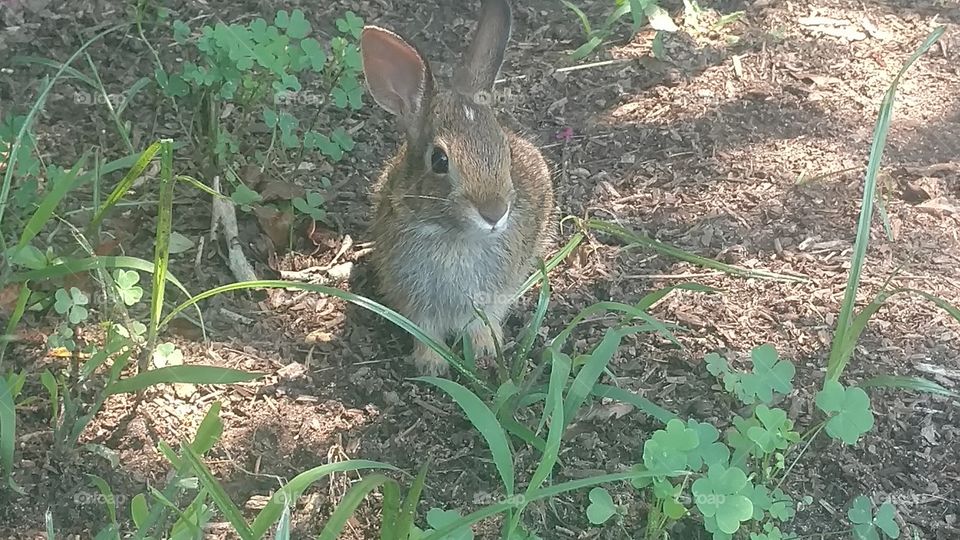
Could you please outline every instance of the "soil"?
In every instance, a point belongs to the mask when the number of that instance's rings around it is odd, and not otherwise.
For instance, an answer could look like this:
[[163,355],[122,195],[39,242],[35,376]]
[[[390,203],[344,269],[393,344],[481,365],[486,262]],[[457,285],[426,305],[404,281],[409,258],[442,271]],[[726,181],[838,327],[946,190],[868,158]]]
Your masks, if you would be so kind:
[[[676,290],[652,310],[653,316],[682,326],[680,348],[647,334],[626,339],[611,364],[619,384],[678,414],[727,427],[738,407],[706,371],[702,357],[720,351],[740,368],[752,347],[768,342],[797,365],[796,389],[781,404],[801,428],[819,421],[812,397],[822,384],[831,338],[845,287],[875,120],[886,89],[904,61],[939,23],[948,26],[944,38],[914,65],[900,85],[880,180],[890,237],[879,219],[874,223],[859,305],[867,303],[889,280],[960,304],[960,5],[949,0],[916,0],[703,2],[703,20],[663,39],[663,55],[654,55],[650,30],[630,38],[624,29],[590,57],[575,64],[565,55],[584,40],[576,18],[557,2],[516,2],[514,35],[503,67],[504,123],[524,130],[551,162],[561,214],[610,220],[701,256],[755,269],[805,275],[810,282],[780,282],[723,275],[595,234],[551,276],[553,298],[541,335],[554,335],[581,309],[601,299],[633,303],[651,290],[688,281],[715,287],[718,294]],[[468,512],[502,495],[484,442],[450,399],[413,380],[409,338],[385,320],[331,297],[275,289],[269,293],[222,295],[202,303],[209,340],[183,319],[162,337],[179,345],[187,362],[266,372],[260,381],[227,386],[155,387],[140,400],[114,395],[82,434],[80,449],[54,456],[46,401],[19,409],[14,479],[26,495],[0,494],[0,538],[42,538],[48,508],[60,537],[91,538],[106,522],[105,507],[86,476],[97,473],[111,485],[124,521],[133,495],[164,484],[170,467],[156,446],[189,440],[213,401],[222,403],[223,436],[205,460],[249,518],[258,500],[305,469],[344,459],[379,459],[414,474],[429,456],[430,466],[421,512],[434,506]],[[853,448],[822,438],[808,449],[783,486],[796,499],[811,497],[788,528],[808,538],[824,538],[849,528],[845,510],[857,494],[895,503],[904,532],[925,539],[960,539],[960,409],[952,398],[904,390],[872,389],[876,427]],[[371,211],[370,186],[401,135],[391,119],[365,95],[365,106],[350,122],[358,147],[338,164],[316,162],[314,171],[274,171],[288,184],[317,188],[320,172],[334,180],[329,209],[336,226],[315,233],[316,246],[299,235],[296,253],[275,255],[253,215],[241,213],[241,237],[261,276],[329,264],[339,250],[354,269],[344,288],[375,298],[363,243]],[[0,101],[4,114],[28,112],[50,67],[12,62],[14,56],[39,56],[63,63],[101,26],[121,20],[129,6],[115,0],[59,2],[15,0],[0,7]],[[960,391],[960,324],[919,296],[899,295],[874,315],[842,380],[851,383],[879,375],[923,376]],[[451,9],[441,1],[347,0],[301,6],[320,33],[345,9],[412,38],[445,76],[473,26],[474,3]],[[110,160],[127,154],[104,106],[79,106],[73,92],[87,89],[69,78],[57,84],[36,123],[43,161],[67,167],[93,146]],[[556,483],[638,463],[643,442],[660,424],[637,410],[587,421],[567,441]],[[647,509],[630,486],[609,486],[625,515],[598,528],[585,520],[586,492],[563,495],[549,505],[532,504],[524,519],[543,538],[640,538]],[[134,29],[112,34],[92,46],[89,53],[107,90],[119,92],[152,73],[152,55]],[[25,395],[45,396],[38,373],[64,361],[47,354],[43,342],[58,320],[54,313],[26,317],[6,366],[27,372]],[[174,112],[151,84],[127,106],[135,149],[162,136],[188,143]],[[110,217],[103,227],[123,254],[151,259],[157,205],[144,203]],[[171,270],[193,293],[234,281],[220,247],[208,242],[199,261],[196,248],[172,257]],[[309,489],[294,508],[295,537],[314,537],[355,476],[338,475]],[[237,21],[297,7],[298,2],[168,2],[176,19]],[[177,192],[173,229],[196,242],[209,231],[209,199],[183,188]],[[380,503],[372,498],[356,513],[344,538],[375,538]],[[169,25],[145,26],[145,36],[169,65],[177,63]],[[845,20],[846,38],[825,34],[803,22],[810,15]],[[529,318],[535,295],[526,295],[507,324],[511,337]],[[700,525],[690,519],[671,531],[672,538],[707,538]],[[605,326],[592,323],[577,332],[578,348],[597,342]],[[176,171],[201,177],[205,167],[179,151]],[[594,22],[604,17],[612,2],[578,1]],[[528,478],[536,456],[522,452],[518,478]],[[150,183],[137,188],[132,200],[156,199]],[[496,522],[477,527],[477,538],[495,538]],[[230,538],[228,524],[211,526],[209,538]],[[574,232],[565,227],[557,240],[558,249]],[[665,3],[680,22],[683,5]],[[742,11],[742,16],[718,25],[718,17]],[[606,61],[567,72],[555,68]],[[73,66],[92,76],[82,57]]]

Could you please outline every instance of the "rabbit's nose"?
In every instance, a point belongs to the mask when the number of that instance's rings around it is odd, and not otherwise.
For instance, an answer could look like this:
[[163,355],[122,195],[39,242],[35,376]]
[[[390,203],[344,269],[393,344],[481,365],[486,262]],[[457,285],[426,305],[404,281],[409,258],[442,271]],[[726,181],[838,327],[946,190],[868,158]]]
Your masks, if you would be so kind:
[[477,205],[477,210],[486,222],[491,226],[496,226],[503,217],[508,211],[508,202],[500,198],[496,198]]

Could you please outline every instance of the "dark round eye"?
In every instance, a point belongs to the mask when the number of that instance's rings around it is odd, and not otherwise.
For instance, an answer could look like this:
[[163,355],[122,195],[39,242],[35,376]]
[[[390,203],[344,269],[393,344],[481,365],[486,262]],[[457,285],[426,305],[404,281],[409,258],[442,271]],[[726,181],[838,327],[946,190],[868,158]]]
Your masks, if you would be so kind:
[[432,171],[437,174],[447,174],[449,169],[448,157],[445,151],[439,147],[434,147],[431,153],[430,160]]

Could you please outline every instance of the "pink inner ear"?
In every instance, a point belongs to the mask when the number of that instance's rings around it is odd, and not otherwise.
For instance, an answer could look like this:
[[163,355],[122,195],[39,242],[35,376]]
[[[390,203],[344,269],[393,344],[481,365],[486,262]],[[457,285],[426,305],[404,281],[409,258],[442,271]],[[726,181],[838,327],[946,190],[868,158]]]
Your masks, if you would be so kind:
[[378,28],[369,27],[364,29],[361,39],[361,51],[365,76],[372,95],[377,102],[390,113],[400,115],[417,114],[422,101],[425,85],[426,65],[415,49],[394,33]]

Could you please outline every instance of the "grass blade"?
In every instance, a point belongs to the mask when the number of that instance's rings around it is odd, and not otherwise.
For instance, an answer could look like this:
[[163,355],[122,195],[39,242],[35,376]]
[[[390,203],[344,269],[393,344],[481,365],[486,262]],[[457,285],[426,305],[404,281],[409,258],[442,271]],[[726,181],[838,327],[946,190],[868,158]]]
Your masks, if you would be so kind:
[[104,500],[110,524],[116,527],[116,500],[111,489],[105,480],[101,477],[94,474],[89,475],[91,482],[100,492]]
[[188,307],[192,306],[205,299],[224,293],[239,290],[265,288],[286,288],[321,293],[339,298],[376,314],[395,324],[438,353],[476,387],[480,389],[488,395],[492,395],[493,391],[488,384],[469,371],[445,344],[438,342],[426,334],[410,320],[395,311],[364,297],[336,288],[320,285],[300,282],[277,280],[256,280],[229,284],[199,293],[175,307],[160,323],[161,329],[177,314]]
[[417,506],[421,496],[429,463],[425,463],[422,467],[406,496],[403,501],[396,524],[394,538],[397,540],[408,540],[408,536],[414,524]]
[[201,484],[209,493],[214,502],[233,527],[237,534],[244,540],[259,538],[254,536],[249,526],[244,519],[240,510],[225,492],[222,486],[212,474],[206,466],[188,445],[183,445],[182,459],[190,465],[198,477]]
[[538,490],[527,497],[512,497],[501,502],[489,505],[435,530],[429,534],[424,536],[421,540],[442,540],[453,531],[470,526],[487,518],[539,500],[546,499],[568,492],[601,484],[643,478],[651,478],[655,475],[646,471],[631,470],[627,472],[615,473],[575,480],[562,483]]
[[43,198],[35,211],[24,226],[18,243],[14,249],[18,250],[23,249],[36,235],[40,233],[45,224],[50,220],[61,201],[70,191],[79,185],[76,181],[78,172],[87,160],[88,152],[85,152],[70,171],[63,176],[58,178],[50,190]]
[[159,384],[183,383],[194,384],[231,384],[255,380],[267,374],[264,373],[255,373],[234,369],[214,366],[192,365],[174,365],[147,371],[125,379],[120,380],[110,386],[107,390],[107,395],[137,392],[145,388]]
[[608,398],[627,403],[634,406],[643,412],[655,418],[665,425],[670,419],[679,418],[679,416],[634,393],[624,389],[614,386],[602,384],[596,384],[591,391],[592,395],[599,399]]
[[[626,334],[625,329],[609,328],[601,341],[591,353],[588,360],[580,369],[570,386],[564,404],[564,423],[568,424],[586,399],[618,348],[622,339]],[[555,360],[559,356],[556,352],[553,356]]]
[[586,36],[589,37],[592,33],[591,26],[588,18],[584,12],[578,7],[567,0],[561,0],[561,3],[575,14],[579,20]]
[[95,229],[103,220],[107,212],[119,202],[125,195],[137,178],[139,178],[156,155],[161,149],[164,141],[156,141],[143,151],[126,174],[115,187],[114,189],[98,210],[87,227],[88,231]]
[[647,247],[662,254],[696,265],[716,270],[732,275],[750,278],[767,279],[776,281],[793,282],[809,282],[809,278],[750,269],[729,265],[715,260],[692,254],[675,247],[653,239],[617,225],[605,222],[601,220],[592,219],[585,222],[588,228],[602,232],[621,238],[629,243],[628,247],[635,245]]
[[337,540],[348,520],[368,494],[381,485],[394,481],[381,474],[374,474],[355,484],[345,495],[330,517],[327,523],[319,535],[318,540]]
[[284,506],[293,505],[303,492],[314,483],[332,473],[354,471],[362,469],[380,469],[397,470],[394,466],[381,462],[362,460],[350,460],[319,466],[301,473],[274,493],[270,500],[257,516],[251,528],[255,538],[263,538],[272,524],[278,520]]
[[838,381],[847,362],[843,357],[849,341],[848,332],[853,316],[854,306],[863,266],[866,256],[878,177],[891,121],[896,92],[900,80],[913,63],[942,37],[946,27],[940,26],[932,31],[920,47],[909,57],[891,83],[884,96],[875,126],[865,178],[860,214],[847,283],[828,362],[826,381]]
[[513,359],[513,368],[511,374],[513,378],[519,378],[524,365],[538,335],[538,332],[544,321],[549,305],[551,290],[548,275],[545,266],[541,266],[541,288],[536,308],[533,317],[524,329],[518,340],[519,345]]
[[4,375],[0,375],[0,479],[5,484],[12,486],[12,479],[16,434],[16,412],[12,392]]
[[[582,241],[584,237],[582,233],[576,233],[560,250],[543,265],[548,273],[558,266],[562,262],[567,258]],[[539,268],[537,271],[531,274],[513,297],[512,300],[517,300],[537,283],[542,279],[542,272]]]
[[[551,371],[546,402],[544,409],[544,417],[549,411],[550,423],[545,448],[541,456],[540,461],[532,476],[524,496],[529,498],[530,494],[539,488],[550,474],[558,461],[563,432],[566,425],[566,419],[564,413],[564,405],[563,392],[571,370],[571,362],[568,356],[564,354],[554,354],[551,358]],[[520,514],[519,510],[514,517],[515,524],[519,523]]]
[[190,445],[193,450],[198,456],[202,456],[211,449],[221,437],[223,430],[223,423],[219,416],[222,404],[218,401],[213,403],[199,426],[193,441]]
[[0,373],[2,373],[2,368],[8,342],[15,339],[15,331],[26,309],[27,303],[31,295],[31,291],[29,288],[29,282],[24,282],[21,287],[16,303],[5,328],[3,336],[0,336]]
[[172,213],[174,188],[175,184],[172,173],[172,166],[173,154],[171,140],[161,140],[161,168],[159,197],[154,259],[155,270],[153,277],[150,311],[150,322],[147,329],[147,343],[141,356],[139,366],[140,371],[145,371],[151,356],[156,346],[162,313],[165,290],[165,277],[169,261],[169,243],[172,232]]
[[496,416],[482,400],[465,387],[453,381],[434,377],[419,377],[413,380],[429,383],[446,392],[458,404],[474,427],[481,433],[487,443],[507,494],[511,496],[514,492],[514,480],[515,476],[512,453],[507,437]]
[[861,382],[856,385],[862,388],[887,388],[912,390],[927,393],[947,396],[955,398],[960,398],[960,393],[955,392],[948,389],[939,384],[920,377],[880,375]]

